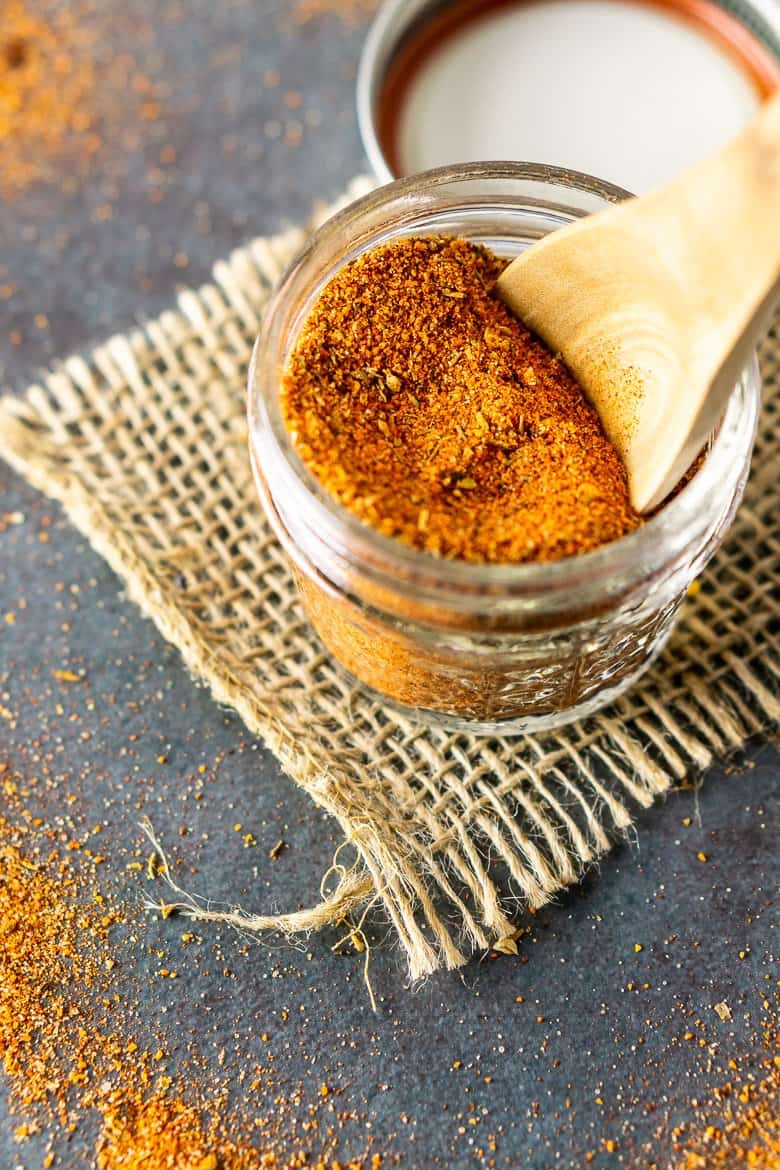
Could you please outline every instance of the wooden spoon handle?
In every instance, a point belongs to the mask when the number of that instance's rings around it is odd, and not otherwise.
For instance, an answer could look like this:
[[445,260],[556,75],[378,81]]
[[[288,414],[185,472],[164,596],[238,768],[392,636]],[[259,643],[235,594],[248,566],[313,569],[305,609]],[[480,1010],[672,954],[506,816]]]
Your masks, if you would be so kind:
[[594,404],[607,433],[627,466],[633,504],[641,511],[654,507],[667,495],[708,438],[780,292],[780,92],[739,137],[662,188],[552,233],[516,259],[503,273],[496,287],[511,309],[563,357]]
[[[740,137],[659,193],[659,204],[672,215],[679,194],[691,211],[685,226],[692,235],[687,253],[689,298],[687,307],[689,356],[686,373],[692,387],[698,385],[703,392],[694,417],[688,423],[689,433],[668,473],[649,501],[651,506],[660,502],[693,460],[722,415],[733,388],[780,300],[780,95],[779,91]],[[680,413],[680,431],[686,424],[685,414]],[[647,449],[642,457],[650,459],[652,453]]]
[[698,288],[691,282],[691,311],[726,328],[736,342],[743,324],[747,324],[780,278],[780,92],[769,101],[749,128],[729,145],[650,198],[668,215],[681,215],[677,207],[690,209],[682,227],[691,234],[686,254],[694,266],[690,275],[698,275]]

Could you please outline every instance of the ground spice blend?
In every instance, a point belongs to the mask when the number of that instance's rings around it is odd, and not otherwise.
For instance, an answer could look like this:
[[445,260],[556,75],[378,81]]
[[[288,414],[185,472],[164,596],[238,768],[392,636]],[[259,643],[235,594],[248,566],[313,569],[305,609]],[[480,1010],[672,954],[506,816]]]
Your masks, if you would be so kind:
[[47,1],[33,5],[24,0],[2,0],[0,10],[0,197],[15,195],[48,176],[51,159],[64,151],[69,142],[82,162],[96,153],[102,143],[96,131],[96,99],[97,81],[93,62],[94,48],[88,22],[83,20],[83,4],[63,5]]
[[[642,521],[630,506],[625,470],[582,391],[563,363],[515,318],[493,290],[507,261],[465,239],[424,236],[394,239],[346,263],[324,287],[293,343],[279,394],[283,419],[302,462],[336,499],[372,529],[441,560],[491,565],[571,559],[633,531]],[[294,570],[305,611],[328,649],[352,674],[390,700],[489,727],[517,720],[551,720],[577,708],[636,674],[672,619],[674,606],[619,617],[607,604],[583,608],[575,595],[568,615],[523,612],[522,616],[503,616],[490,596],[472,612],[417,598],[414,587],[402,591],[360,575],[346,589],[296,563]]]
[[513,316],[493,289],[506,261],[463,239],[403,238],[370,251],[344,266],[324,289],[296,342],[283,385],[282,406],[286,424],[303,462],[342,504],[379,531],[429,553],[476,562],[550,561],[592,550],[633,530],[641,521],[630,505],[625,470],[592,408],[564,364]]
[[[143,946],[139,964],[132,931],[120,943],[114,930],[128,924],[127,909],[98,886],[106,857],[93,852],[94,830],[81,837],[47,824],[16,801],[16,788],[0,759],[0,791],[6,804],[17,808],[20,824],[9,823],[0,811],[0,1073],[5,1072],[20,1153],[14,1165],[54,1170],[77,1165],[68,1143],[79,1127],[97,1132],[92,1166],[100,1170],[347,1170],[377,1170],[391,1161],[372,1151],[373,1134],[362,1132],[362,1118],[333,1106],[330,1087],[318,1077],[310,1085],[281,1084],[274,1069],[272,1049],[263,1063],[236,1047],[233,1070],[218,1073],[204,1061],[186,1028],[154,1027],[154,1046],[143,1046],[144,1025],[137,1006],[150,995],[149,981],[178,974],[165,969],[152,974],[143,959],[160,950]],[[340,1159],[336,1153],[346,1132],[366,1150],[359,1160]],[[246,1117],[230,1096],[232,1075],[252,1103]],[[44,1133],[48,1151],[36,1162],[25,1142]],[[158,857],[152,854],[146,867],[148,881],[159,876]],[[304,1109],[299,1127],[294,1101]]]

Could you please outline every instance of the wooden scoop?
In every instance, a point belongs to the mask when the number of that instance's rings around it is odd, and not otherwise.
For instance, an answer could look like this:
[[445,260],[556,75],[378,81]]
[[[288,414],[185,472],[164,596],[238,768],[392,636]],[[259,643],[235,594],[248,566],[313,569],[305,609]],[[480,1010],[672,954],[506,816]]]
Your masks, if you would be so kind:
[[738,138],[667,185],[552,233],[523,253],[503,273],[496,287],[508,306],[555,351],[560,353],[596,408],[606,432],[626,464],[633,507],[645,512],[662,502],[703,447],[780,296],[780,91],[765,105],[751,125]]

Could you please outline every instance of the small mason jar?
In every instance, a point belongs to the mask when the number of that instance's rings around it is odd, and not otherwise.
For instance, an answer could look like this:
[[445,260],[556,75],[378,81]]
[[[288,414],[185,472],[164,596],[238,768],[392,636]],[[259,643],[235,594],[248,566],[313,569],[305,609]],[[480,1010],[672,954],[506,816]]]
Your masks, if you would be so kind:
[[267,309],[250,368],[248,400],[250,451],[257,486],[272,526],[288,556],[305,611],[328,651],[363,685],[422,719],[460,729],[507,733],[547,730],[594,712],[634,684],[665,643],[689,586],[721,543],[744,491],[761,398],[756,357],[746,367],[698,470],[668,503],[634,532],[594,551],[550,563],[473,564],[421,552],[371,529],[338,503],[306,468],[287,434],[280,407],[281,379],[297,335],[322,288],[341,266],[366,250],[398,237],[452,235],[479,243],[510,259],[551,230],[627,196],[625,191],[587,176],[562,169],[507,162],[446,167],[381,187],[322,226],[288,270]]

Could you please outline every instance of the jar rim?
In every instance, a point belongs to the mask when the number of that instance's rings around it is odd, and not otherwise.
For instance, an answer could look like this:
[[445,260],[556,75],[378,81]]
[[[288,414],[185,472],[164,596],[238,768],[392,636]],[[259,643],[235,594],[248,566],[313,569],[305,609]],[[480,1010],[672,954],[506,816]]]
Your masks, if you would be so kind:
[[[272,413],[262,385],[270,380],[277,386],[280,370],[278,350],[280,318],[308,266],[325,245],[354,240],[355,222],[381,207],[396,204],[404,208],[409,197],[427,196],[420,208],[420,218],[433,210],[438,188],[488,180],[518,180],[553,185],[613,203],[631,196],[623,188],[569,168],[502,161],[451,165],[396,180],[361,197],[322,225],[288,268],[265,310],[262,328],[254,348],[248,379],[248,407],[250,446],[257,466],[273,476],[273,496],[277,504],[286,492],[295,493],[295,514],[321,541],[356,567],[401,589],[406,580],[419,589],[484,596],[485,592],[524,596],[594,584],[616,578],[644,581],[655,565],[665,565],[684,552],[699,529],[704,532],[709,524],[707,502],[724,480],[724,468],[739,471],[750,452],[757,422],[761,386],[755,354],[732,393],[701,467],[675,495],[637,529],[594,550],[548,562],[474,562],[438,556],[382,534],[347,509],[316,478],[297,453],[279,412]],[[316,291],[351,257],[347,246],[339,263],[322,276]],[[293,343],[288,339],[286,358]]]

